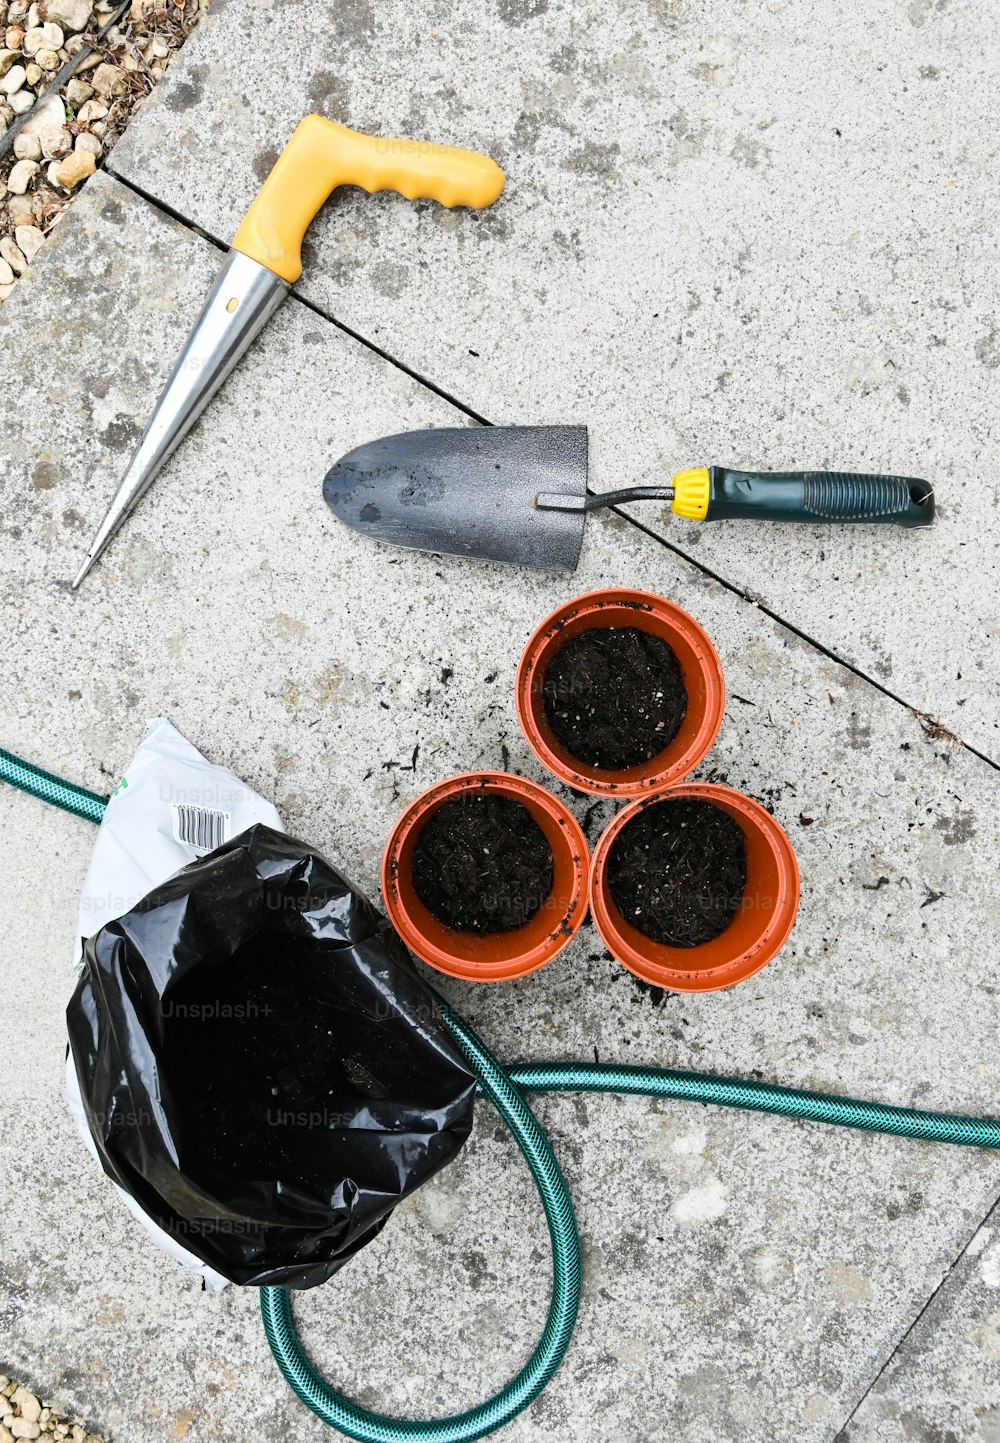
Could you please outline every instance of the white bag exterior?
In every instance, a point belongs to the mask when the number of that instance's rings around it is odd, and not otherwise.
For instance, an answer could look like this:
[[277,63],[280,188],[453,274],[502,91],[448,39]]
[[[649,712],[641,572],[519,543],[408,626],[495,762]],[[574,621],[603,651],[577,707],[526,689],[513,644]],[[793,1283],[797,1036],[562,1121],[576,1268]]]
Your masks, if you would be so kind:
[[[226,768],[212,764],[165,718],[150,720],[143,739],[105,810],[81,895],[76,966],[82,966],[82,943],[108,922],[132,909],[144,896],[188,864],[257,823],[285,831],[277,809]],[[227,1286],[227,1280],[161,1229],[129,1194],[114,1184],[129,1210],[172,1256],[203,1278],[205,1287],[214,1290]],[[93,1159],[100,1162],[85,1116],[75,1067],[67,1055],[67,1090],[70,1109]]]

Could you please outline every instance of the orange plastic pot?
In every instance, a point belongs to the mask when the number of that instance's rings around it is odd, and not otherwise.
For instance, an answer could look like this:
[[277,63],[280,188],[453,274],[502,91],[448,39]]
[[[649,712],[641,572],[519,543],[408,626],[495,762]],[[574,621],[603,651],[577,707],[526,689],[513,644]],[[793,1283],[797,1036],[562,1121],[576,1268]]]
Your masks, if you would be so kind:
[[[721,662],[707,633],[689,614],[675,604],[654,594],[628,589],[610,589],[583,594],[557,609],[541,623],[526,645],[517,670],[515,693],[518,720],[529,746],[545,766],[573,788],[598,795],[636,796],[672,783],[692,770],[703,759],[718,733],[724,712],[725,690]],[[668,643],[679,662],[688,699],[687,711],[677,735],[664,750],[645,763],[616,771],[593,768],[576,758],[555,738],[544,711],[543,687],[546,670],[558,651],[572,638],[593,628],[632,627],[653,633]]]
[[[471,981],[501,981],[527,975],[551,961],[577,933],[586,915],[589,855],[583,831],[565,805],[543,787],[520,777],[503,773],[481,772],[459,775],[432,786],[407,807],[392,830],[385,849],[382,866],[382,893],[391,922],[407,946],[427,964],[446,974]],[[444,803],[478,791],[496,793],[522,803],[546,836],[553,855],[554,879],[550,894],[537,913],[521,928],[485,936],[452,930],[437,920],[416,895],[412,882],[412,858],[418,836],[430,816]]]
[[[714,783],[681,783],[632,803],[619,812],[602,835],[595,850],[591,870],[591,912],[598,931],[608,949],[628,969],[654,986],[681,992],[703,992],[729,987],[755,974],[776,956],[791,932],[799,900],[799,873],[795,855],[786,833],[760,804],[744,794]],[[727,929],[717,938],[694,948],[676,948],[653,941],[629,923],[614,904],[607,881],[608,858],[617,836],[642,810],[669,798],[705,799],[728,813],[743,830],[747,852],[747,881],[741,906]]]

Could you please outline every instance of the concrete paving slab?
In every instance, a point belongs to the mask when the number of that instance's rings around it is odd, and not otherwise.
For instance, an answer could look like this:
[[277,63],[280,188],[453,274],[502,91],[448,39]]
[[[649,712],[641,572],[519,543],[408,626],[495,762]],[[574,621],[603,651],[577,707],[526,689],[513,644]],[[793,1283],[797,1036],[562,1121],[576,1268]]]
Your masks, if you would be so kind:
[[983,1443],[994,1443],[1000,1433],[1000,1248],[1000,1209],[994,1209],[860,1406],[844,1432],[844,1443]]
[[[721,734],[702,771],[765,799],[793,837],[804,875],[801,914],[782,957],[735,992],[688,999],[652,995],[607,957],[589,926],[556,962],[522,983],[488,990],[446,981],[441,986],[504,1058],[592,1058],[703,1068],[907,1103],[986,1113],[996,1109],[997,772],[969,752],[929,741],[913,715],[685,561],[615,517],[595,520],[576,577],[553,578],[379,548],[338,525],[320,500],[327,460],[378,432],[462,419],[443,402],[294,300],[275,319],[78,595],[66,586],[219,260],[212,247],[105,175],[97,175],[4,310],[6,335],[26,382],[8,401],[0,461],[7,554],[2,600],[6,652],[0,743],[95,789],[111,788],[150,714],[166,713],[202,748],[277,801],[292,831],[316,843],[374,894],[382,843],[401,806],[422,787],[459,769],[504,765],[544,781],[514,722],[511,680],[532,626],[563,598],[605,584],[639,584],[682,602],[716,639],[731,697]],[[587,1265],[580,1333],[554,1386],[505,1434],[512,1440],[832,1440],[998,1195],[1000,1161],[992,1156],[677,1105],[551,1098],[539,1101],[578,1205]],[[286,1391],[268,1355],[251,1293],[206,1294],[143,1235],[87,1160],[62,1103],[63,1009],[72,984],[71,935],[91,838],[87,825],[0,788],[6,873],[3,897],[2,1240],[5,1362],[29,1383],[84,1412],[115,1441],[330,1436]],[[349,1269],[296,1305],[316,1361],[363,1402],[422,1417],[471,1404],[506,1379],[540,1329],[547,1295],[547,1245],[540,1210],[497,1122],[483,1108],[468,1153],[407,1206]]]
[[638,508],[680,550],[752,595],[913,706],[933,715],[996,761],[1000,759],[997,461],[993,417],[996,390],[1000,209],[996,188],[1000,47],[989,0],[905,0],[856,6],[780,0],[736,10],[724,0],[626,5],[503,0],[491,6],[286,0],[247,6],[219,2],[113,156],[114,170],[226,241],[300,116],[312,110],[380,134],[411,133],[488,149],[509,171],[509,189],[495,209],[475,218],[351,191],[333,201],[309,234],[303,294],[494,422],[589,422],[596,488],[662,481],[681,466],[712,463],[775,469],[829,467],[930,476],[938,486],[940,522],[930,535],[730,524],[702,528]]

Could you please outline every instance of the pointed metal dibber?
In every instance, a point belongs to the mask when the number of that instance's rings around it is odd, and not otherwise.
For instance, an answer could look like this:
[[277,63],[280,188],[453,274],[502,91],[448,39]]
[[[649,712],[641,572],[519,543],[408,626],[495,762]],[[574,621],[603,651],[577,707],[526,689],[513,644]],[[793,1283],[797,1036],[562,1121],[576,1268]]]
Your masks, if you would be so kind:
[[199,318],[162,393],[85,560],[71,587],[77,589],[162,467],[290,290],[289,283],[265,266],[231,249]]

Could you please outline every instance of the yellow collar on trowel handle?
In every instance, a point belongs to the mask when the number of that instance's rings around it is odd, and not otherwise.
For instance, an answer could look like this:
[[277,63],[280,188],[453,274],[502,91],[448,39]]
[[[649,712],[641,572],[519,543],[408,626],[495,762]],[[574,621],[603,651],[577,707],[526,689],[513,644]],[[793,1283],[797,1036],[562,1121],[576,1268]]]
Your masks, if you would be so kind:
[[490,205],[503,190],[505,175],[489,157],[472,151],[420,141],[366,136],[317,116],[307,116],[296,128],[241,224],[216,283],[164,389],[73,587],[77,588],[162,467],[301,274],[301,245],[306,229],[335,188],[351,184],[369,191],[396,190],[408,199],[434,199],[446,207]]

